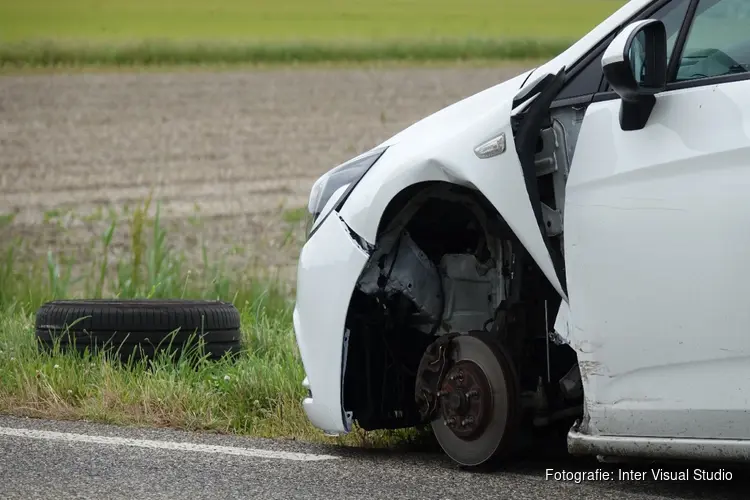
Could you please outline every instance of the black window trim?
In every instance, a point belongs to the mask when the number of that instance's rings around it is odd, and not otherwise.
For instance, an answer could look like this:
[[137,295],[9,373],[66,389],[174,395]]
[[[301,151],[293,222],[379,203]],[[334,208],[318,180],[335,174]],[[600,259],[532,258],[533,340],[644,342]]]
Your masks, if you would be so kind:
[[584,94],[586,95],[577,96],[566,98],[558,99],[550,104],[550,109],[554,109],[566,107],[585,105],[592,103],[594,98],[597,94]]
[[[750,80],[750,72],[740,73],[680,81],[669,83],[664,90],[656,95],[657,97],[671,91],[712,86],[743,81]],[[621,99],[614,91],[607,91],[595,95],[591,101],[593,103]]]
[[[601,57],[606,49],[614,38],[623,28],[632,23],[647,18],[673,0],[656,0],[637,12],[627,20],[617,26],[614,30],[604,37],[592,48],[574,63],[566,73],[568,81],[578,76],[593,59]],[[557,108],[564,105],[588,103],[589,102],[597,102],[596,97],[606,89],[606,81],[602,73],[602,77],[597,92],[553,101],[550,108]],[[694,3],[698,0],[690,0]]]

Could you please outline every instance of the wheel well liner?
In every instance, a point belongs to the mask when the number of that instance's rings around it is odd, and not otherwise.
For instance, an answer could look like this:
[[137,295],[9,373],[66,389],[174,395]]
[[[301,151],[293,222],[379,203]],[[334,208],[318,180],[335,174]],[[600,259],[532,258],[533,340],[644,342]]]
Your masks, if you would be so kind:
[[392,198],[381,216],[377,231],[378,237],[387,229],[389,225],[413,199],[423,192],[429,191],[437,193],[450,191],[458,195],[463,195],[475,202],[485,213],[489,222],[494,226],[488,229],[506,232],[517,241],[516,236],[492,204],[480,191],[444,181],[426,181],[413,184],[405,188]]

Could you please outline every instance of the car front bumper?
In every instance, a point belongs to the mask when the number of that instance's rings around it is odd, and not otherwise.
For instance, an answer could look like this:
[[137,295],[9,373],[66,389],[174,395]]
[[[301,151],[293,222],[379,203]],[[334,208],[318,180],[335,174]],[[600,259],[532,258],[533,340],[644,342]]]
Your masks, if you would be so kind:
[[302,249],[298,265],[296,302],[293,317],[294,330],[307,377],[303,383],[308,390],[308,397],[303,400],[304,410],[313,425],[329,434],[339,434],[349,432],[351,428],[351,418],[344,414],[342,397],[345,344],[345,323],[351,297],[357,281],[369,257],[368,253],[353,240],[348,227],[337,213],[333,212],[324,220]]

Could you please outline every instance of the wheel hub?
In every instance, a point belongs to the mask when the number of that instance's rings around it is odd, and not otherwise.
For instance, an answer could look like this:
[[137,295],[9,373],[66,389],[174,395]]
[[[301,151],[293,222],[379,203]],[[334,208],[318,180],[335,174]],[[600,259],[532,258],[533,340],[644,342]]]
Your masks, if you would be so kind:
[[471,439],[481,435],[489,420],[492,410],[492,395],[487,377],[483,370],[475,362],[464,360],[453,365],[444,378],[438,394],[442,416],[446,426],[458,437],[464,439]]
[[429,422],[437,440],[444,451],[456,462],[465,466],[478,466],[496,457],[503,457],[512,452],[517,434],[520,404],[517,377],[511,361],[496,340],[485,332],[473,332],[469,334],[452,334],[441,336],[427,348],[421,360],[415,385],[415,401],[420,409],[420,414],[424,422]]

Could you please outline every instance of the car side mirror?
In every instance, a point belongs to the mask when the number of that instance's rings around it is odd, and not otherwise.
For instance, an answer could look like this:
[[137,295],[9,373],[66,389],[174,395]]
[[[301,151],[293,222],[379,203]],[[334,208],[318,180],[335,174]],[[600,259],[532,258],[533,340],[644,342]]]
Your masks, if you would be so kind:
[[613,90],[621,97],[620,122],[622,130],[641,130],[647,123],[656,101],[655,94],[666,89],[667,63],[667,54],[666,31],[664,24],[660,20],[650,19],[632,23],[626,27],[617,35],[606,49],[602,58],[603,73]]

